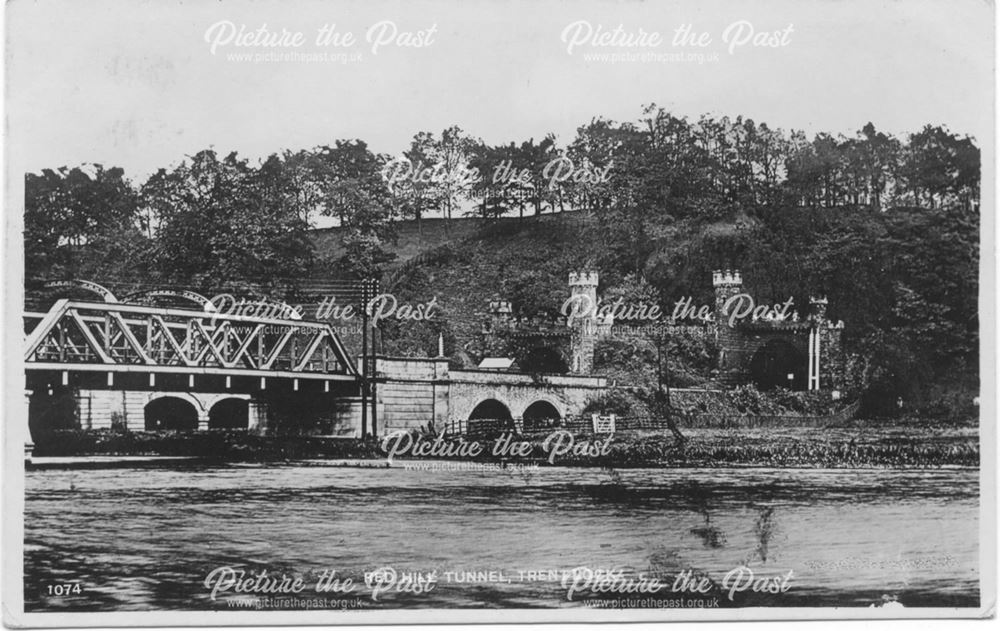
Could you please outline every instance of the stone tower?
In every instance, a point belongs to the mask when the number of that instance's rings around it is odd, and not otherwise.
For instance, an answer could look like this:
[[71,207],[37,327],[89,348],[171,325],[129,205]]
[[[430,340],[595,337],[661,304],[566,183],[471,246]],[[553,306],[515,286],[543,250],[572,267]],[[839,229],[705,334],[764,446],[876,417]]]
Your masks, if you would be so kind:
[[740,270],[733,271],[727,270],[723,271],[717,270],[713,272],[713,284],[715,291],[715,312],[717,321],[727,319],[723,314],[723,309],[725,302],[734,296],[742,293],[742,281]]
[[734,359],[734,353],[737,349],[738,335],[734,328],[729,325],[729,316],[724,309],[726,302],[743,291],[741,271],[717,270],[713,272],[713,283],[715,294],[715,309],[714,314],[716,333],[716,338],[719,349],[718,365],[721,370],[729,367]]
[[598,335],[596,318],[594,314],[597,308],[597,288],[599,280],[598,273],[590,271],[569,274],[569,285],[572,296],[581,296],[586,297],[580,299],[584,306],[589,308],[589,313],[574,318],[572,324],[573,330],[571,346],[571,361],[570,372],[574,374],[588,374],[593,370],[594,349],[596,340]]
[[590,272],[585,271],[583,272],[569,274],[569,284],[572,296],[585,295],[590,299],[592,305],[596,307],[597,295],[597,289],[599,277],[597,272],[590,271]]
[[828,303],[826,296],[816,297],[810,296],[811,314],[813,321],[818,325],[824,324],[826,320],[826,314]]
[[[828,300],[826,296],[814,297],[810,296],[811,313],[810,318],[814,328],[812,342],[815,346],[811,348],[810,361],[814,362],[811,368],[811,376],[815,376],[814,389],[822,389],[839,390],[845,386],[845,377],[844,373],[845,361],[842,345],[843,321],[834,322],[829,320],[827,316]],[[815,360],[812,353],[816,354]]]
[[512,316],[512,306],[510,302],[505,300],[495,299],[489,303],[491,322],[494,328],[505,328],[509,326]]

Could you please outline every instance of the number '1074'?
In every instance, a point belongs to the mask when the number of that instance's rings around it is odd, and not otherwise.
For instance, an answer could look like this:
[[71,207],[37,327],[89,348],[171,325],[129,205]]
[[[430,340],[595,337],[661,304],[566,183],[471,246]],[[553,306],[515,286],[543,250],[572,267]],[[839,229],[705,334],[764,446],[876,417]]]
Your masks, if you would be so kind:
[[78,594],[82,593],[82,589],[80,583],[64,583],[62,584],[51,584],[47,585],[47,591],[48,595],[61,596],[72,594]]

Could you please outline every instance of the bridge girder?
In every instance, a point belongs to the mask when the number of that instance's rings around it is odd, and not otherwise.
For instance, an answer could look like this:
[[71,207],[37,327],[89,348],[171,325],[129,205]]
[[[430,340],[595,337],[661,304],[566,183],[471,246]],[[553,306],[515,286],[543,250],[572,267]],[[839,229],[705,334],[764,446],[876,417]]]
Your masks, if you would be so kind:
[[205,374],[340,380],[358,379],[357,370],[333,329],[327,323],[235,315],[117,303],[98,303],[63,299],[57,302],[27,333],[24,358],[27,370],[58,370]]

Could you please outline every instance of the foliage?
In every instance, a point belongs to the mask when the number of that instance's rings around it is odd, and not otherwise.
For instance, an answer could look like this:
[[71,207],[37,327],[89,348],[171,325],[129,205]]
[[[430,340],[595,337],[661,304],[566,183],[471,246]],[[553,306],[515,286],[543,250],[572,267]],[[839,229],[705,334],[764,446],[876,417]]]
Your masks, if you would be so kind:
[[141,189],[141,195],[156,223],[152,263],[160,278],[168,282],[190,284],[209,290],[231,283],[302,275],[311,263],[312,247],[306,236],[307,223],[289,198],[291,184],[281,159],[273,156],[259,169],[255,169],[233,152],[220,160],[213,150],[204,150],[169,171],[162,169],[152,176]]
[[25,264],[28,278],[102,277],[125,279],[142,273],[145,257],[150,244],[139,220],[139,195],[120,168],[105,169],[101,164],[74,168],[46,169],[39,174],[28,173],[25,177],[25,209],[24,222]]
[[[598,268],[605,297],[655,301],[668,314],[679,297],[690,296],[696,304],[712,304],[712,287],[706,282],[714,268],[740,269],[754,298],[760,302],[792,301],[804,318],[812,295],[827,295],[831,320],[844,320],[852,390],[864,391],[866,411],[880,416],[933,407],[943,395],[936,386],[964,393],[978,387],[978,303],[980,151],[974,140],[931,125],[898,139],[867,123],[852,135],[787,131],[748,118],[704,116],[692,121],[651,103],[632,122],[593,118],[563,143],[553,135],[487,144],[457,127],[415,134],[404,158],[443,175],[437,179],[386,180],[388,157],[373,152],[363,140],[336,140],[324,147],[272,155],[258,164],[207,149],[134,185],[120,169],[93,165],[28,173],[25,178],[25,255],[29,289],[40,279],[83,277],[96,281],[142,285],[177,284],[213,291],[293,283],[311,274],[339,279],[381,276],[395,264],[396,221],[439,213],[450,226],[453,216],[467,210],[491,224],[453,247],[462,257],[419,262],[428,281],[411,297],[421,301],[437,295],[448,323],[385,330],[385,348],[418,354],[443,333],[452,358],[476,354],[467,344],[483,326],[478,313],[494,295],[512,301],[518,317],[555,317],[564,298],[567,271]],[[711,378],[713,350],[707,341],[662,334],[603,343],[596,359],[603,374],[648,388],[704,383]],[[308,228],[317,217],[331,217],[339,227],[336,253],[315,252]],[[563,158],[584,172],[602,171],[604,178],[546,179],[546,165]]]
[[621,416],[649,416],[649,409],[645,402],[632,391],[622,388],[617,388],[609,390],[600,397],[588,403],[581,414],[586,417],[591,414],[615,414]]
[[340,275],[357,278],[379,277],[385,263],[396,257],[388,248],[395,238],[393,223],[396,215],[391,192],[382,172],[387,157],[373,154],[362,140],[347,141],[337,140],[333,146],[324,146],[312,152],[310,168],[322,191],[322,213],[336,218],[343,229],[345,253],[336,263],[341,269]]

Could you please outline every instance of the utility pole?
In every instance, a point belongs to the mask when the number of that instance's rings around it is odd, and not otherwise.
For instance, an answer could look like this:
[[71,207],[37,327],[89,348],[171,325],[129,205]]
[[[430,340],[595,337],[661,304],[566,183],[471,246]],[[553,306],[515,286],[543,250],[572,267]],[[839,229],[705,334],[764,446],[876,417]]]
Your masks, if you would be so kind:
[[368,414],[367,395],[368,385],[367,380],[368,358],[368,304],[371,299],[369,295],[369,283],[367,279],[361,282],[362,337],[361,382],[361,436],[363,440],[368,437]]
[[[366,374],[370,376],[370,386],[371,390],[370,394],[371,410],[371,435],[376,438],[378,434],[377,425],[377,380],[376,339],[377,323],[373,323],[372,327],[371,364]],[[369,301],[379,294],[379,283],[377,279],[370,279]]]
[[657,358],[657,393],[666,417],[668,427],[678,443],[683,445],[687,440],[676,423],[670,392],[669,362],[665,368],[664,345],[669,341],[669,335],[657,330],[656,338]]

